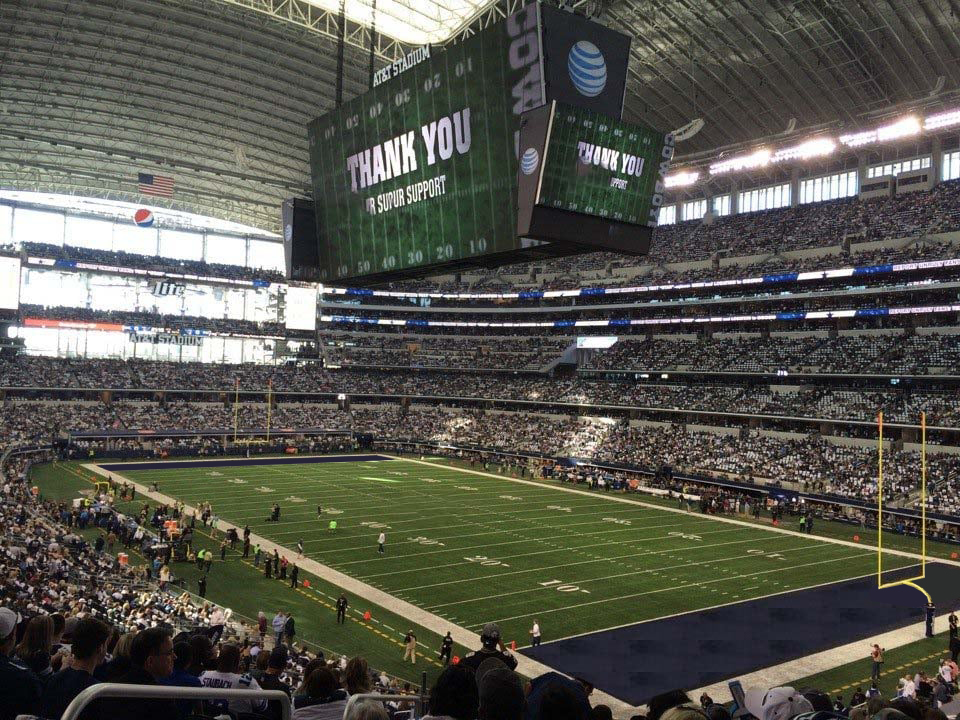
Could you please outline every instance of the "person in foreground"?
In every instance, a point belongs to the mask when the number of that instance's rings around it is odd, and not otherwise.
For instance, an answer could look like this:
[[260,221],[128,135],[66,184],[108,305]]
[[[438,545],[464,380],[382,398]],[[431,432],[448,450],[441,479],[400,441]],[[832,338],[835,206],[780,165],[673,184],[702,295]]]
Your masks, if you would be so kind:
[[22,618],[18,613],[4,607],[0,609],[0,699],[0,720],[12,720],[19,714],[35,714],[39,708],[41,693],[41,684],[38,678],[29,668],[10,657],[16,644],[16,629]]

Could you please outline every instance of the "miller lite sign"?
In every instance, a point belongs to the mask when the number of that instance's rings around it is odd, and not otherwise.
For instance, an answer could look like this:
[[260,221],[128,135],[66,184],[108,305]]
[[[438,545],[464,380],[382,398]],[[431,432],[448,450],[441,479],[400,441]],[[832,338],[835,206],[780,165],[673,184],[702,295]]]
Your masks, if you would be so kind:
[[185,284],[173,282],[165,280],[155,282],[150,293],[155,296],[160,297],[176,296],[180,297],[184,296],[186,289]]

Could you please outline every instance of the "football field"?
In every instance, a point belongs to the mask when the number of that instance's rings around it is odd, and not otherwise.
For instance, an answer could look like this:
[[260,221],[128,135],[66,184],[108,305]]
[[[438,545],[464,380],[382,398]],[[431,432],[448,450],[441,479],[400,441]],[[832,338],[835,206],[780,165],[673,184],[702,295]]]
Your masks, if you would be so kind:
[[[643,496],[568,491],[567,487],[518,480],[410,460],[363,461],[141,469],[132,464],[118,471],[121,476],[145,485],[158,483],[160,491],[196,506],[209,500],[216,515],[291,549],[287,559],[296,558],[298,541],[303,541],[304,555],[476,632],[488,621],[500,622],[505,642],[516,640],[519,647],[529,644],[528,630],[536,617],[547,641],[862,576],[876,572],[876,550],[830,543],[811,535],[789,534],[642,503]],[[913,564],[911,559],[891,555],[884,561],[888,568]],[[274,501],[282,506],[280,523],[266,522]],[[386,533],[386,554],[378,554],[377,535]]]

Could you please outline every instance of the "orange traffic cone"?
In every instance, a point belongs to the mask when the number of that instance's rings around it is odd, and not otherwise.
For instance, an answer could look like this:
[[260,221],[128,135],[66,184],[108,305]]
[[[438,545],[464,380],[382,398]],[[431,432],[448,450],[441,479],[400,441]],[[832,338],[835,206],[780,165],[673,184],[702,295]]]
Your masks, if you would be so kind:
[[304,580],[303,582],[303,586],[307,588],[309,588],[311,587],[310,582],[309,580]]
[[364,620],[367,621],[371,620],[372,616],[370,611],[365,611],[363,617]]

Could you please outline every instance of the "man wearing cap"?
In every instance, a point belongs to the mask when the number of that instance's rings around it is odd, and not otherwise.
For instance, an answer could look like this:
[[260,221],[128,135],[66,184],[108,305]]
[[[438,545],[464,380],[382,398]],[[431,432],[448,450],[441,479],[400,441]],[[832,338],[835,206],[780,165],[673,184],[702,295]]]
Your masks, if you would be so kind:
[[517,659],[508,651],[502,648],[500,627],[495,623],[487,623],[483,628],[481,635],[482,648],[469,653],[459,663],[476,671],[484,660],[494,657],[502,661],[508,669],[515,670],[518,663]]
[[41,684],[37,676],[28,668],[10,657],[16,643],[16,629],[21,620],[21,615],[6,607],[0,609],[0,697],[4,701],[0,707],[0,720],[11,720],[20,714],[34,714],[38,713],[41,694]]

